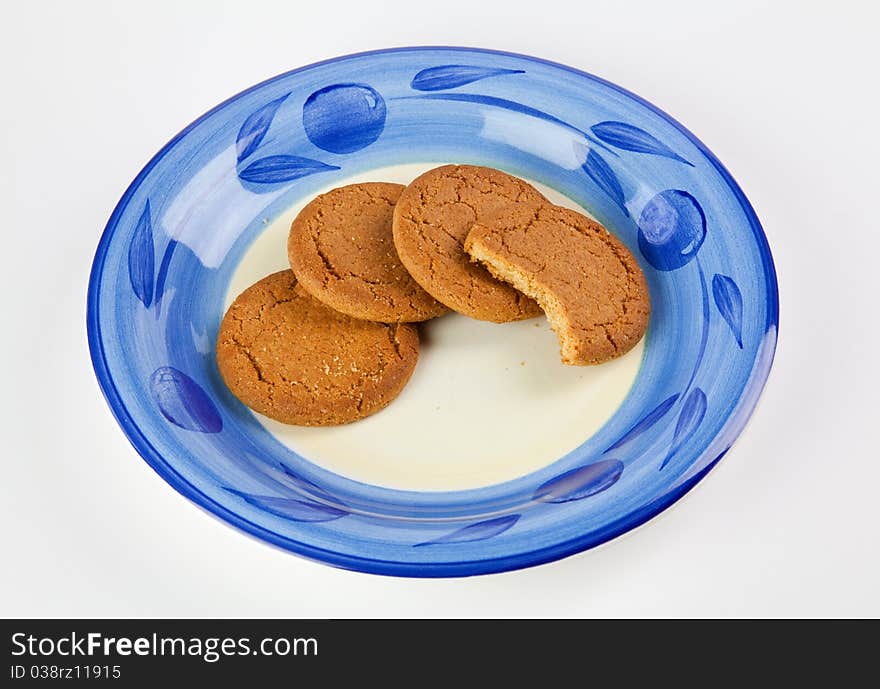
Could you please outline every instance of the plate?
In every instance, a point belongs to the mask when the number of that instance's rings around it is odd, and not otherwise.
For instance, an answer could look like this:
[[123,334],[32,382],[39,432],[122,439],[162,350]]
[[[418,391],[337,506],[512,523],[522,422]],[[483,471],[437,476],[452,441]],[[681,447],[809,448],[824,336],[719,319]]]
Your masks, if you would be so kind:
[[[224,521],[275,546],[343,568],[402,576],[465,576],[532,566],[593,547],[642,524],[686,494],[725,455],[754,408],[772,365],[778,322],[778,294],[772,257],[759,221],[739,187],[716,157],[684,127],[645,100],[596,76],[536,58],[481,49],[428,47],[384,50],[336,58],[276,76],[225,101],[184,129],[153,158],[130,185],[112,214],[96,251],[89,284],[87,327],[93,366],[110,408],[137,451],[177,491]],[[411,384],[392,406],[369,419],[332,430],[283,427],[249,412],[224,387],[214,361],[213,344],[225,307],[242,286],[284,264],[284,229],[297,208],[322,190],[358,179],[406,181],[421,170],[447,161],[492,166],[535,182],[558,202],[588,211],[628,245],[646,272],[654,310],[642,347],[612,364],[585,369],[563,367],[544,319],[496,326],[452,314],[422,328],[422,355]]]

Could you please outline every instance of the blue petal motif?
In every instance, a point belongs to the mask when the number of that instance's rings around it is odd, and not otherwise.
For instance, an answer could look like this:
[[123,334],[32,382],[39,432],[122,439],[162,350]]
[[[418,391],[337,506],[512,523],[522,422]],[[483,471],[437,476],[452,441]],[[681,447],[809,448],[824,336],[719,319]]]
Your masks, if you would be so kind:
[[154,250],[149,201],[148,200],[135,228],[128,252],[128,266],[131,286],[137,298],[149,309],[153,298]]
[[303,125],[307,136],[314,145],[331,153],[346,154],[360,150],[376,141],[384,129],[386,114],[386,105],[381,95],[367,84],[344,83],[328,86],[312,93],[305,102],[303,108]]
[[655,195],[644,207],[638,220],[638,242],[640,250],[648,262],[655,268],[662,271],[671,271],[682,267],[695,258],[706,236],[706,217],[697,199],[687,192],[681,190],[667,189]]
[[168,244],[160,262],[159,269],[157,274],[155,296],[155,300],[158,309],[161,307],[161,301],[164,294],[164,290],[171,259],[178,244],[178,241],[171,239]]
[[730,277],[720,274],[715,274],[712,281],[712,289],[715,303],[719,311],[729,326],[735,338],[740,349],[742,349],[742,326],[743,302],[741,293],[735,281]]
[[425,69],[418,72],[412,80],[411,87],[416,90],[425,91],[435,91],[454,88],[472,83],[476,81],[496,76],[523,73],[523,70],[492,68],[487,68],[469,65],[444,65]]
[[270,184],[288,182],[313,174],[327,171],[341,169],[337,166],[326,164],[320,161],[299,156],[285,155],[275,155],[256,160],[237,173],[242,181],[261,184]]
[[438,544],[471,542],[484,540],[498,535],[510,529],[520,518],[520,514],[515,514],[474,523],[433,540],[417,544],[413,547],[429,546]]
[[601,190],[611,198],[628,218],[629,213],[625,205],[625,196],[619,180],[609,165],[599,153],[591,149],[582,167],[586,173]]
[[605,121],[591,127],[591,131],[601,140],[620,149],[634,152],[651,154],[666,157],[683,163],[693,167],[693,164],[677,154],[656,138],[647,132],[637,127],[623,122],[613,121]]
[[606,490],[616,483],[624,470],[624,464],[617,460],[608,459],[596,462],[570,470],[541,485],[534,493],[533,500],[551,503],[563,503],[582,499],[597,494]]
[[330,506],[315,502],[288,498],[247,494],[227,487],[226,490],[240,497],[250,504],[277,516],[297,522],[325,522],[338,519],[350,513]]
[[707,408],[707,402],[705,394],[699,387],[695,387],[687,397],[680,413],[674,432],[671,446],[660,467],[661,471],[679,449],[696,431],[703,419]]
[[664,417],[679,398],[679,394],[676,393],[666,399],[634,425],[618,440],[605,450],[606,453],[616,449],[631,441],[655,425],[658,421]]
[[288,93],[268,103],[250,115],[243,123],[238,133],[236,142],[238,163],[242,161],[255,151],[264,138],[278,109],[290,94]]
[[184,373],[173,367],[165,366],[155,370],[149,381],[151,394],[164,417],[172,423],[187,430],[209,433],[216,433],[221,431],[223,427],[222,419],[211,399],[195,381]]

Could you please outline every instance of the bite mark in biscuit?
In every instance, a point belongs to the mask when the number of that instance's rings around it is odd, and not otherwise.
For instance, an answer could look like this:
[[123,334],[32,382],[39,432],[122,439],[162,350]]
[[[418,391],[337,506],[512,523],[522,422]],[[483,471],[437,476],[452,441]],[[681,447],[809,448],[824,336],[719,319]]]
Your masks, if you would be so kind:
[[465,249],[473,260],[485,265],[495,277],[508,283],[540,304],[559,340],[562,362],[571,365],[593,365],[621,356],[634,347],[645,333],[650,313],[650,301],[645,278],[634,257],[621,242],[598,223],[575,211],[548,204],[530,204],[506,208],[491,219],[488,224],[474,223],[465,242]]

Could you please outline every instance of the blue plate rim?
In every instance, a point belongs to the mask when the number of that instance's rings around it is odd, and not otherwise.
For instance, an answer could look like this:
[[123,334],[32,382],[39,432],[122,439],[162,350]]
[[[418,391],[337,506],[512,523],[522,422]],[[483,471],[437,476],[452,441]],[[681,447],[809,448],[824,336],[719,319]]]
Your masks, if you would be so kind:
[[[560,63],[515,52],[463,46],[433,46],[428,45],[380,49],[348,54],[312,63],[274,76],[239,92],[205,112],[170,139],[147,163],[129,185],[116,205],[101,235],[90,272],[87,296],[86,327],[91,360],[99,385],[115,419],[134,448],[153,470],[179,493],[212,515],[251,536],[304,557],[346,569],[381,575],[420,577],[460,577],[521,569],[560,559],[612,540],[645,523],[679,500],[707,475],[729,450],[730,445],[690,478],[641,508],[625,515],[600,530],[554,545],[500,558],[436,563],[408,563],[346,555],[280,536],[232,512],[187,482],[160,454],[136,425],[121,399],[110,373],[101,339],[98,303],[104,263],[109,245],[123,211],[145,178],[173,147],[195,127],[228,104],[251,92],[290,76],[320,66],[355,58],[392,53],[426,51],[464,51],[517,58],[553,67],[599,83],[637,102],[680,131],[716,169],[735,196],[755,236],[767,279],[767,326],[773,326],[773,336],[763,344],[769,362],[761,375],[749,381],[740,398],[751,392],[750,402],[736,407],[726,423],[732,434],[731,445],[739,436],[752,414],[772,368],[778,337],[779,309],[778,283],[773,257],[762,226],[751,204],[729,171],[701,140],[669,114],[633,92],[592,74]],[[713,450],[710,444],[697,461]]]

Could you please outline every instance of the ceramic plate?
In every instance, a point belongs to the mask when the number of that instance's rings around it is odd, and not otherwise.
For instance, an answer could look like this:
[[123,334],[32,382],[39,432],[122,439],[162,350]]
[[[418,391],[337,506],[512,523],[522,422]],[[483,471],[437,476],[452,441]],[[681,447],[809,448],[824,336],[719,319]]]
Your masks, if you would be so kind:
[[[225,101],[182,131],[149,162],[121,198],[100,240],[89,284],[87,328],[95,372],[113,413],[138,452],[174,489],[233,526],[287,550],[337,566],[383,574],[426,576],[470,575],[530,566],[590,548],[641,524],[680,498],[724,456],[757,403],[773,359],[779,313],[773,261],[758,219],[734,180],[712,153],[683,126],[634,94],[586,73],[535,58],[478,49],[406,48],[341,57],[280,75]],[[348,426],[321,429],[282,426],[250,412],[225,389],[215,365],[213,345],[225,307],[247,284],[286,265],[286,232],[297,209],[320,191],[357,180],[408,181],[425,168],[450,162],[490,165],[530,180],[555,201],[590,213],[628,244],[646,272],[654,311],[642,345],[611,364],[585,368],[561,366],[556,341],[543,318],[498,326],[452,314],[423,326],[421,359],[409,387],[386,411]]]

